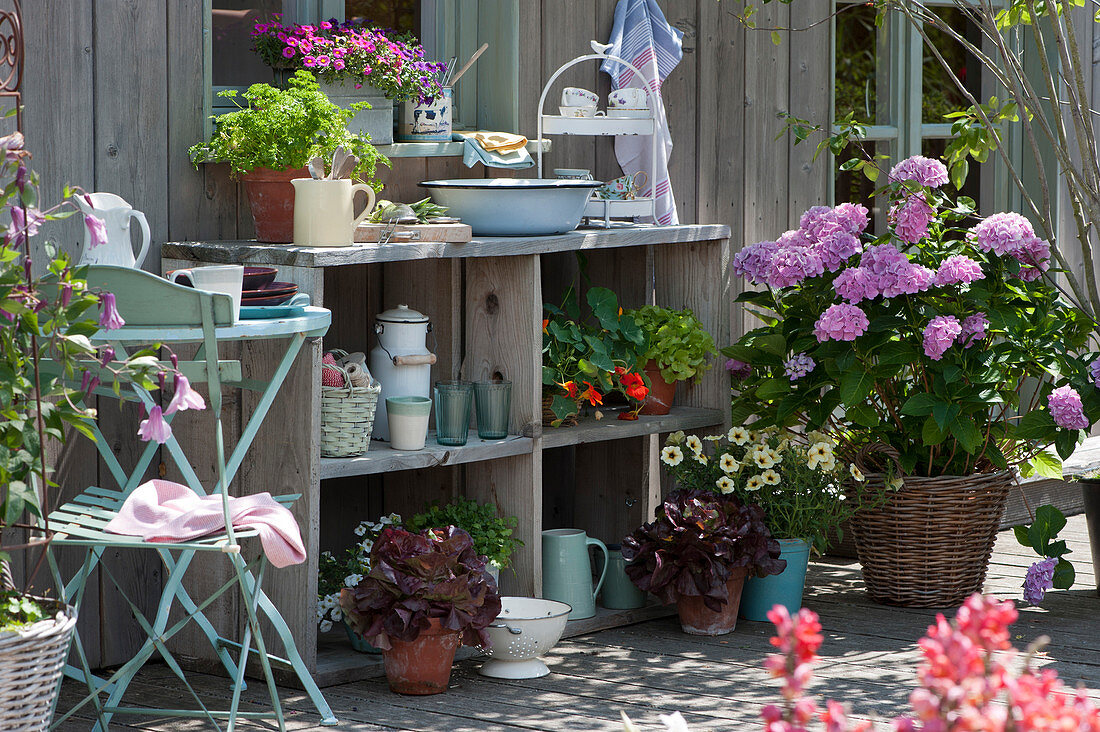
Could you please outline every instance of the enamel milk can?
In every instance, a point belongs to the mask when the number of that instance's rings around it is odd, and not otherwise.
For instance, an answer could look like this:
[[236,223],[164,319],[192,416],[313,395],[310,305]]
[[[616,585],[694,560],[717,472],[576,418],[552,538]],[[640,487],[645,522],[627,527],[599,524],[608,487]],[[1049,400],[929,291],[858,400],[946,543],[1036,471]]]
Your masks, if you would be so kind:
[[388,416],[386,410],[386,399],[390,397],[413,396],[431,397],[431,366],[436,363],[436,355],[427,349],[427,335],[431,330],[431,324],[428,317],[402,304],[378,315],[375,324],[377,344],[369,356],[369,369],[382,386],[378,401],[373,431],[373,438],[389,441]]

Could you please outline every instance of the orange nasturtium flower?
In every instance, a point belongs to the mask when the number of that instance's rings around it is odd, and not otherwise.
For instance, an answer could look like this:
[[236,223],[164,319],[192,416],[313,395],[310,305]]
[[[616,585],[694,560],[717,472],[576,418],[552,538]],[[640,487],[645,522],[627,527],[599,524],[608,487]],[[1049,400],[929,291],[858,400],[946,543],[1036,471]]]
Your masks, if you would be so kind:
[[602,405],[602,395],[596,390],[593,387],[588,381],[582,382],[586,385],[587,389],[579,395],[581,400],[588,399],[592,406]]
[[542,324],[542,330],[544,334],[548,334],[547,328],[549,321],[548,319],[543,319]]
[[629,398],[641,401],[645,399],[649,393],[649,389],[645,386],[643,378],[638,373],[628,373],[621,376],[621,381],[625,389],[625,393]]
[[569,381],[564,383],[556,382],[562,389],[566,391],[570,398],[577,399],[577,388],[574,381]]

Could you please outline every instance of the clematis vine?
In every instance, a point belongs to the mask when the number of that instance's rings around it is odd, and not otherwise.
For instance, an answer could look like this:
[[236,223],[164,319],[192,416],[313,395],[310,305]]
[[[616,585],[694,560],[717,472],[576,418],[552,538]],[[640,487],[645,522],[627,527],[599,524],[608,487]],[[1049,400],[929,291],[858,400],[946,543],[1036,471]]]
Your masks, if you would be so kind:
[[157,405],[150,409],[147,418],[141,421],[138,431],[139,438],[143,441],[147,442],[151,440],[163,445],[171,437],[172,431],[170,426],[164,418],[161,406]]
[[200,410],[205,409],[206,405],[202,395],[192,389],[187,378],[182,373],[176,372],[174,380],[174,395],[165,413],[169,415],[179,411],[184,411],[189,409]]
[[101,314],[98,322],[99,326],[107,330],[119,329],[125,325],[125,321],[117,311],[115,295],[113,293],[105,292],[100,295]]

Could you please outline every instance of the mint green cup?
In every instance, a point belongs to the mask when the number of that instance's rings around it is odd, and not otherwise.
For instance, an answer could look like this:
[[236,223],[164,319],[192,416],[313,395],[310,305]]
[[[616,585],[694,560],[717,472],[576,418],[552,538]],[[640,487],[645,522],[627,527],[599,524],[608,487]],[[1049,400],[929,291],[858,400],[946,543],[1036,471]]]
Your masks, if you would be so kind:
[[390,434],[390,444],[393,449],[404,451],[414,451],[424,449],[432,405],[431,398],[420,396],[399,396],[386,398],[387,415]]

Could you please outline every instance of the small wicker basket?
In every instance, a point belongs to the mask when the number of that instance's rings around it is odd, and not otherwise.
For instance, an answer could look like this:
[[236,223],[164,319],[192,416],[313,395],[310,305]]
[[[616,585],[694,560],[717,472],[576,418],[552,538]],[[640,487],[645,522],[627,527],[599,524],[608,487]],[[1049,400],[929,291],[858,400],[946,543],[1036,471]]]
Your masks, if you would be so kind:
[[[53,715],[54,701],[60,689],[60,681],[76,621],[76,610],[56,601],[34,598],[56,616],[14,631],[0,632],[0,710],[0,729],[33,732],[47,729]],[[6,589],[4,578],[0,576],[0,589]]]
[[[326,457],[351,457],[360,455],[368,451],[373,427],[378,398],[381,391],[381,384],[368,373],[372,383],[366,387],[352,386],[345,367],[325,363],[321,368],[335,370],[343,375],[345,386],[341,387],[321,386],[321,456]],[[340,351],[333,351],[334,355],[344,353]]]

